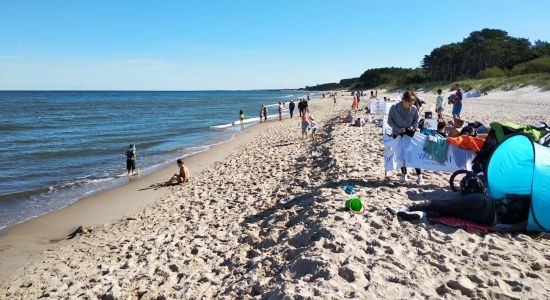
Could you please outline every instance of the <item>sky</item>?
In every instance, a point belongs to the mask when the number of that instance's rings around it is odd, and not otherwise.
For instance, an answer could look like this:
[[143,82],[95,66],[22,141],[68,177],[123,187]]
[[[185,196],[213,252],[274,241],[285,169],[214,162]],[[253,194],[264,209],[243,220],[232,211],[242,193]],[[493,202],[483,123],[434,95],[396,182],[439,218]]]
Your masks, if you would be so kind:
[[550,1],[510,1],[506,0],[462,1],[333,0],[223,1],[159,1],[122,0],[114,1],[0,0],[0,90],[185,90],[298,88],[360,76],[366,69],[380,67],[419,67],[424,56],[443,44],[462,41],[470,32],[488,27],[506,30],[511,36],[550,41]]

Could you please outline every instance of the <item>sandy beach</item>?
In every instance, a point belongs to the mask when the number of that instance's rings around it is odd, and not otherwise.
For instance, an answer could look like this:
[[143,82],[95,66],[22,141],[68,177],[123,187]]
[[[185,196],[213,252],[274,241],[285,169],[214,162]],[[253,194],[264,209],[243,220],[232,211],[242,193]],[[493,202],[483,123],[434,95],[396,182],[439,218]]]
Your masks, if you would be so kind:
[[[337,105],[327,98],[311,103],[311,113],[322,127],[316,141],[300,141],[300,122],[298,118],[255,125],[244,130],[232,141],[185,159],[193,175],[188,185],[148,189],[151,185],[165,180],[177,170],[174,166],[126,185],[80,201],[63,209],[10,228],[0,235],[0,299],[193,299],[197,298],[326,299],[358,298],[363,299],[455,299],[468,298],[491,299],[544,299],[550,297],[550,242],[547,235],[537,239],[527,234],[472,234],[465,231],[423,221],[414,223],[401,220],[387,212],[386,208],[425,200],[451,198],[447,173],[425,171],[426,186],[416,185],[413,180],[400,185],[397,171],[384,176],[381,128],[372,122],[360,128],[338,122],[351,107],[350,93],[339,94]],[[514,91],[492,91],[487,96],[464,100],[463,119],[487,124],[493,121],[510,121],[525,125],[549,119],[550,111],[550,94],[533,87],[525,87]],[[351,183],[367,207],[364,215],[352,214],[343,207],[349,197],[341,187]],[[433,110],[435,94],[420,94],[427,99],[426,110]],[[378,97],[400,98],[398,94],[379,90]],[[80,226],[83,232],[70,240],[66,237]],[[364,108],[369,101],[364,96],[359,107]]]

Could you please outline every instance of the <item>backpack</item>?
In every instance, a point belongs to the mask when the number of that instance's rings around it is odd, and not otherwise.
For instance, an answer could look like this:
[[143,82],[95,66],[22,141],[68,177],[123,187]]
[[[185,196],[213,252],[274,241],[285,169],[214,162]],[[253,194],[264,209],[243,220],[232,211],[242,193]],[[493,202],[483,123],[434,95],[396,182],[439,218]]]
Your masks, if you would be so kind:
[[[486,194],[487,188],[485,182],[483,173],[474,174],[473,172],[465,170],[459,170],[454,172],[451,176],[449,181],[451,189],[456,192],[458,191],[460,196],[463,196],[467,194],[478,193],[482,194]],[[455,188],[454,181],[458,174],[466,174],[460,181],[459,189]]]
[[453,104],[453,105],[459,102],[458,96],[455,94],[451,94],[448,98],[448,104]]

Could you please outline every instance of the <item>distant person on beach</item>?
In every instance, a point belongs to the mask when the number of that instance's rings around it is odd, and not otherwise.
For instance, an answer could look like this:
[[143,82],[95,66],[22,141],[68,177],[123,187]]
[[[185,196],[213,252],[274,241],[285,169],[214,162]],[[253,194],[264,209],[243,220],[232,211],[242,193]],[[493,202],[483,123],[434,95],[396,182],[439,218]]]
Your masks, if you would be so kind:
[[[403,94],[402,101],[392,106],[391,107],[388,116],[388,123],[392,129],[392,136],[394,139],[400,136],[407,135],[412,137],[418,128],[419,116],[419,111],[414,105],[417,98],[414,92],[407,91]],[[408,177],[406,166],[401,168],[402,174],[399,181],[403,183],[407,181]],[[425,184],[420,169],[416,168],[415,170],[417,175],[417,184]]]
[[352,104],[352,109],[355,111],[359,110],[358,109],[358,104],[357,95],[354,95],[354,96]]
[[259,118],[261,124],[263,122],[264,112],[264,105],[262,104],[259,111]]
[[279,120],[280,121],[282,121],[282,114],[283,106],[282,102],[279,102],[278,108]]
[[311,100],[310,99],[309,93],[307,96],[307,101]]
[[342,118],[341,121],[343,123],[351,123],[353,120],[352,111],[348,111],[348,115],[347,113],[346,117]]
[[262,109],[264,118],[264,122],[267,122],[268,110],[266,106],[264,105],[262,105]]
[[319,127],[318,123],[315,120],[313,116],[310,116],[309,119],[310,120],[309,127],[311,130],[311,138],[314,142],[315,141],[316,133]]
[[304,100],[304,114],[311,112],[309,110],[308,104],[309,100],[309,96],[308,95],[308,100]]
[[134,175],[134,172],[136,168],[136,147],[134,144],[130,144],[128,148],[124,153],[126,156],[127,175],[129,176]]
[[308,132],[309,126],[308,118],[307,117],[305,113],[301,115],[301,139],[307,139]]
[[289,108],[290,118],[293,118],[293,113],[295,108],[295,104],[292,99],[289,104]]
[[245,116],[243,110],[241,109],[239,113],[240,125],[243,125],[244,120]]
[[455,95],[456,95],[456,99],[453,104],[452,115],[453,113],[453,118],[458,119],[460,119],[460,115],[462,108],[462,103],[463,97],[462,92],[460,88],[459,84],[456,84],[454,88],[456,90]]
[[333,96],[333,103],[336,104],[337,103],[336,96]]
[[177,164],[179,168],[179,174],[174,174],[170,180],[165,183],[165,185],[167,185],[182,184],[189,181],[190,174],[188,169],[184,164],[184,163],[182,159],[177,159]]
[[442,95],[442,90],[440,89],[437,90],[436,107],[436,112],[438,115],[438,121],[444,120],[443,119],[443,113],[444,99]]
[[301,98],[298,103],[299,116],[301,117],[303,112],[303,101]]

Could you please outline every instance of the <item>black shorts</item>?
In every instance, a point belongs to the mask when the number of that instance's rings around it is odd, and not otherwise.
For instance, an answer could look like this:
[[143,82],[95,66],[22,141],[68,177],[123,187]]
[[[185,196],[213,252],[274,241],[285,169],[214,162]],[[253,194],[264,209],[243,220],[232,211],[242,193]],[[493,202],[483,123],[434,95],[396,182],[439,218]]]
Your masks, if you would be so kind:
[[127,160],[126,164],[127,166],[127,170],[132,170],[136,169],[135,164],[135,160]]

